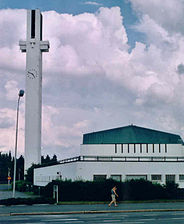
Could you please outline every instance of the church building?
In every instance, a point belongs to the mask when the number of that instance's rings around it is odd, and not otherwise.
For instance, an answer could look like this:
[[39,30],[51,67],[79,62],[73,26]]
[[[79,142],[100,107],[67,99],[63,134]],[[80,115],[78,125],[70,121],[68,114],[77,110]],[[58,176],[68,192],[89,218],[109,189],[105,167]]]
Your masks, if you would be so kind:
[[59,161],[60,163],[56,165],[38,168],[34,169],[34,185],[39,186],[44,186],[53,180],[58,179],[85,180],[96,181],[111,178],[120,181],[135,179],[143,179],[162,184],[171,181],[179,184],[179,187],[184,188],[184,144],[182,138],[178,135],[131,125],[129,126],[122,127],[90,133],[88,133],[83,135],[83,142],[80,147],[80,156],[66,159]]

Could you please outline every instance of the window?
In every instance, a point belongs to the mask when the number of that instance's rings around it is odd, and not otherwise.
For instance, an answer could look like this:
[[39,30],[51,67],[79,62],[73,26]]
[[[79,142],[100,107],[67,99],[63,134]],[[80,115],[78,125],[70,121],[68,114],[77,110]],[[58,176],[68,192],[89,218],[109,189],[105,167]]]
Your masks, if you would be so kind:
[[117,153],[117,144],[115,144],[115,153]]
[[146,153],[148,153],[149,149],[148,148],[148,144],[146,144]]
[[121,175],[111,175],[110,178],[116,181],[121,181]]
[[142,153],[142,144],[140,144],[140,153]]
[[121,144],[121,153],[123,153],[123,144]]
[[162,180],[161,175],[151,175],[151,180],[154,181],[161,181]]
[[134,179],[132,180],[142,179],[147,180],[147,175],[126,175],[126,180],[131,180]]
[[42,13],[40,16],[40,40],[42,40],[42,30],[43,22]]
[[153,152],[153,154],[155,150],[154,149],[154,144],[152,146]]
[[159,153],[161,153],[161,145],[159,143]]
[[136,153],[136,144],[134,144],[134,153]]
[[165,153],[167,153],[167,144],[165,144]]
[[175,175],[166,175],[166,183],[171,182],[175,182]]
[[128,145],[128,154],[129,152],[129,143]]
[[35,38],[35,10],[31,10],[31,38]]
[[108,175],[93,175],[93,181],[105,181],[106,180],[106,176]]
[[184,175],[182,174],[180,174],[179,177],[179,181],[184,181]]

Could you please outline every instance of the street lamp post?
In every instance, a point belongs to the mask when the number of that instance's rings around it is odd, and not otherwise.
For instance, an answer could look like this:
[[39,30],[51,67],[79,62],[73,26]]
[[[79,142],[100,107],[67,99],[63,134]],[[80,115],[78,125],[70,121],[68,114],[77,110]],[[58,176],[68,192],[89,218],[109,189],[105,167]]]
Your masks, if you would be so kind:
[[18,124],[19,110],[19,106],[20,98],[23,97],[24,93],[24,90],[20,90],[18,96],[17,111],[16,126],[16,130],[15,145],[15,149],[14,164],[14,169],[13,184],[13,193],[12,197],[15,198],[15,189],[16,173],[16,164],[17,152],[17,148],[18,132]]

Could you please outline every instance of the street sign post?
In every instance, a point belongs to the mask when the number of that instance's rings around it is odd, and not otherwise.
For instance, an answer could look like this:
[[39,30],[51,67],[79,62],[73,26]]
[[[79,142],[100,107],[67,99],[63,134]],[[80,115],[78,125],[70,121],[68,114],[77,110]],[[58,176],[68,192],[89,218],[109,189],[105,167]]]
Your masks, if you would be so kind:
[[56,199],[56,203],[58,204],[58,185],[53,185],[53,198]]
[[11,178],[11,176],[9,176],[7,177],[8,181],[8,191],[9,189]]

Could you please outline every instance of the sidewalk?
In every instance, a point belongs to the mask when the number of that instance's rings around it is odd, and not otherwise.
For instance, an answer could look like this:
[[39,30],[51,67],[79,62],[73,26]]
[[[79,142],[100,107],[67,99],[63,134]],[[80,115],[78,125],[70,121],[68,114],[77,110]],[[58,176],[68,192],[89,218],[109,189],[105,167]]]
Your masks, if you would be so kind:
[[117,208],[113,206],[109,208],[107,204],[81,205],[33,205],[31,206],[27,205],[5,206],[0,206],[0,216],[11,215],[57,215],[72,214],[76,214],[109,213],[142,212],[158,212],[179,211],[184,211],[184,202],[176,202],[174,203],[128,203],[130,204],[123,203],[119,204]]

